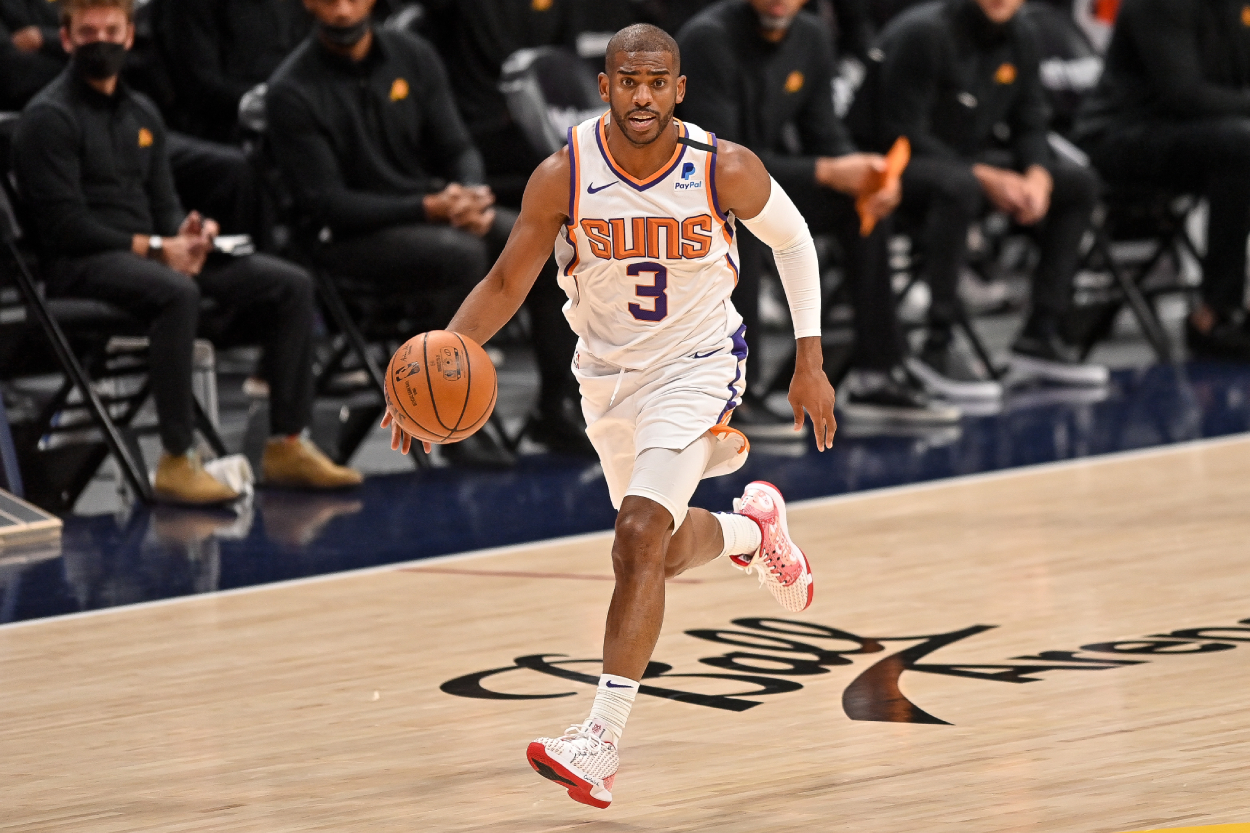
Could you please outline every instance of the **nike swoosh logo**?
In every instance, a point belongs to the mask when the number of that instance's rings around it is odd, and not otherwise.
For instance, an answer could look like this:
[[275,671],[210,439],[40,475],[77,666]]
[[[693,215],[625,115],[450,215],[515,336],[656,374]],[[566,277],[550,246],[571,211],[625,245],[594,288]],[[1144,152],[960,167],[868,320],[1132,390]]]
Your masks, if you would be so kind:
[[616,684],[612,683],[610,680],[606,681],[605,685],[610,688],[631,688],[634,686]]
[[606,185],[596,188],[592,183],[589,185],[587,190],[588,194],[595,194],[612,186],[613,185],[617,184],[618,181],[614,181]]
[[703,354],[696,353],[692,355],[692,358],[697,359],[703,359],[720,352],[722,348],[719,348]]

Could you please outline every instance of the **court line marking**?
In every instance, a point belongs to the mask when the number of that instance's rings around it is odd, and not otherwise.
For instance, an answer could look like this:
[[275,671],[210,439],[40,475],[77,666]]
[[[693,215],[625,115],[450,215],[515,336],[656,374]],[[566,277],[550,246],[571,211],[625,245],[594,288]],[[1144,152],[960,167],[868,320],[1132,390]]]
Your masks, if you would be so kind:
[[[511,578],[588,580],[597,581],[615,581],[615,576],[604,574],[584,574],[549,572],[535,572],[498,570],[494,571],[433,567],[414,566],[399,568],[398,572],[418,574],[422,573]],[[670,584],[704,584],[706,580],[674,578],[665,581]]]
[[[270,591],[389,572],[406,571],[425,565],[442,564],[523,552],[535,549],[609,539],[613,534],[612,529],[594,532],[375,566],[225,590],[214,591],[0,624],[0,635],[8,631],[39,626],[47,626],[107,615],[116,615],[185,603],[209,601],[231,596]],[[993,481],[1064,469],[1111,464],[1247,442],[1250,438],[1250,431],[1218,437],[1202,439],[1004,469],[809,499],[788,504],[788,508],[820,507],[912,492],[922,492],[946,487]]]

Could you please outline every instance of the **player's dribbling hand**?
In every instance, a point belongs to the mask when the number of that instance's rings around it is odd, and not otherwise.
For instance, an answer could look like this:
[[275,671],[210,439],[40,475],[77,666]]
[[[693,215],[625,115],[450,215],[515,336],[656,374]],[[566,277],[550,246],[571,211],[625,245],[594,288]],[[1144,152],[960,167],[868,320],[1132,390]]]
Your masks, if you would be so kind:
[[794,414],[796,431],[801,430],[804,422],[804,412],[811,416],[818,449],[822,451],[831,447],[836,429],[836,420],[834,414],[835,392],[824,371],[819,337],[797,339],[796,369],[789,390],[788,399]]
[[[388,409],[384,415],[380,426],[384,428],[390,427],[392,436],[391,441],[391,449],[408,455],[413,437],[404,431],[393,418]],[[432,449],[431,443],[422,440],[422,445],[426,453],[430,453]]]

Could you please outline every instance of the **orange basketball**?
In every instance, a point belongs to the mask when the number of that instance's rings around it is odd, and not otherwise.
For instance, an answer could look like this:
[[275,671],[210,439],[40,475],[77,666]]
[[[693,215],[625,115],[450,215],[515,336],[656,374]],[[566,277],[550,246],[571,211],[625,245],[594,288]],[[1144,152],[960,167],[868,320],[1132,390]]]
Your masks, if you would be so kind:
[[398,348],[388,365],[385,391],[387,408],[400,427],[416,439],[436,443],[448,443],[463,440],[481,428],[490,416],[497,400],[497,376],[493,365],[484,349],[472,340],[451,332],[439,330],[417,335]]

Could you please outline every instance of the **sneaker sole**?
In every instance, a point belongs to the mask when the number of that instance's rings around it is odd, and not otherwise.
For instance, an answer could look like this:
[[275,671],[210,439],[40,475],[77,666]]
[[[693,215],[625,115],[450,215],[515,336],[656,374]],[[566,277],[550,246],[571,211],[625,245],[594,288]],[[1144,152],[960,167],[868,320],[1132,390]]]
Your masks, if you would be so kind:
[[955,407],[939,407],[917,408],[895,407],[848,402],[837,406],[847,420],[889,424],[912,425],[934,425],[943,426],[957,424],[963,415],[963,409]]
[[749,486],[762,487],[770,492],[775,505],[778,509],[778,517],[781,528],[794,549],[798,551],[803,560],[804,567],[808,580],[806,603],[801,610],[806,610],[811,606],[814,596],[814,579],[809,560],[793,540],[789,532],[784,498],[777,487],[766,481],[753,481]]
[[577,802],[601,809],[606,809],[613,799],[609,790],[596,786],[570,770],[565,765],[551,757],[545,745],[536,741],[530,743],[527,749],[527,760],[533,769],[541,776],[567,789],[568,796]]
[[1098,365],[1084,365],[1074,366],[1048,361],[1025,355],[1013,353],[1011,357],[1011,370],[1014,375],[1060,384],[1087,386],[1103,386],[1109,383],[1109,373],[1106,367]]
[[922,361],[914,358],[909,358],[904,361],[907,369],[918,378],[931,393],[952,399],[993,400],[1002,399],[1003,389],[1000,383],[993,381],[961,382],[944,377]]

